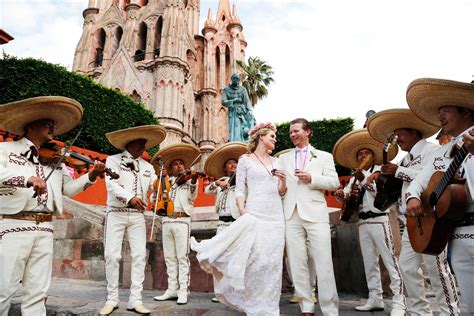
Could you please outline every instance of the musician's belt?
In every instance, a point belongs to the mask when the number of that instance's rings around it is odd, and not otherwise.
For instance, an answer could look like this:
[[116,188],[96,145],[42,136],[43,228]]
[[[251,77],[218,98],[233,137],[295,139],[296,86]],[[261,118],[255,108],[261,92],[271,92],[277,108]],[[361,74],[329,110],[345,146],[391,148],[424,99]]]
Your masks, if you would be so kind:
[[362,219],[366,219],[373,218],[381,216],[385,216],[389,213],[377,213],[370,211],[366,212],[359,212],[359,218]]
[[3,218],[14,219],[20,220],[35,221],[38,226],[39,223],[46,222],[51,222],[52,220],[52,213],[36,212],[31,212],[23,211],[16,214],[6,214],[2,215]]
[[457,227],[469,226],[474,225],[474,213],[472,212],[468,213],[467,213],[454,225]]
[[176,218],[189,217],[189,215],[184,212],[175,212],[174,211],[173,216],[167,216],[171,218]]
[[232,222],[236,220],[231,216],[219,216],[219,221],[228,222]]

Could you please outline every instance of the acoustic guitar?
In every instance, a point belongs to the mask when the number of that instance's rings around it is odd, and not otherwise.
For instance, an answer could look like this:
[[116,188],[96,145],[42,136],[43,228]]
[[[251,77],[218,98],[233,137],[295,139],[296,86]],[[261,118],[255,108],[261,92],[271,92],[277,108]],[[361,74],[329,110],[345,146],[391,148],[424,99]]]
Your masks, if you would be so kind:
[[[340,220],[343,221],[348,222],[356,211],[358,211],[361,201],[360,195],[361,191],[357,194],[355,192],[358,186],[356,178],[350,188],[350,192],[349,196],[345,201],[340,211]],[[372,160],[374,158],[371,156],[367,156],[360,164],[356,170],[356,171],[364,169]]]
[[[377,193],[374,201],[374,205],[378,210],[384,211],[397,201],[400,197],[403,183],[403,180],[391,175],[387,175],[381,174],[378,178],[376,182]],[[393,133],[391,133],[384,144],[383,153],[383,164],[388,164],[388,153],[391,147],[396,145],[397,140],[398,136]]]
[[[426,189],[423,192],[421,196],[422,209],[423,215],[414,217],[407,217],[407,226],[410,242],[413,248],[416,252],[434,255],[440,254],[445,248],[455,227],[455,223],[466,213],[468,194],[465,185],[465,180],[457,179],[454,176],[469,152],[460,140],[455,146],[459,149],[449,166],[446,172],[436,171],[431,177]],[[469,132],[473,134],[474,129]]]

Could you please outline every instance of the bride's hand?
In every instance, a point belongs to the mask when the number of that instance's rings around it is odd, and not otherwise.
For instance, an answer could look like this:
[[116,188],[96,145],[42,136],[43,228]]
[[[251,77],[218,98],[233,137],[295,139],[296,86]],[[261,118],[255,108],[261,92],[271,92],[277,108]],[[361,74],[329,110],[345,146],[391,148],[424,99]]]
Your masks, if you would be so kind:
[[240,209],[239,212],[241,216],[245,214],[246,213],[245,209]]
[[273,175],[277,177],[278,177],[278,179],[284,183],[286,182],[286,174],[283,170],[277,169],[276,168],[273,172]]

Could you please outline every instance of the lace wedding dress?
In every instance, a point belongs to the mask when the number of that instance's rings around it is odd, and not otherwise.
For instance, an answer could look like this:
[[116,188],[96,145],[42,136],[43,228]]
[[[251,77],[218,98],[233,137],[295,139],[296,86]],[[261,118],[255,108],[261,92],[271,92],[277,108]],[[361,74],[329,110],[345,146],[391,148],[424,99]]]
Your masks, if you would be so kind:
[[271,175],[271,166],[265,166],[252,155],[244,155],[239,160],[236,177],[236,196],[243,196],[247,195],[245,209],[246,213],[212,239],[203,241],[199,243],[192,237],[191,242],[191,248],[197,252],[197,257],[203,269],[214,275],[214,289],[217,298],[222,302],[249,315],[279,315],[279,303],[281,291],[282,275],[282,260],[283,256],[285,227],[281,199],[278,193],[278,178]]

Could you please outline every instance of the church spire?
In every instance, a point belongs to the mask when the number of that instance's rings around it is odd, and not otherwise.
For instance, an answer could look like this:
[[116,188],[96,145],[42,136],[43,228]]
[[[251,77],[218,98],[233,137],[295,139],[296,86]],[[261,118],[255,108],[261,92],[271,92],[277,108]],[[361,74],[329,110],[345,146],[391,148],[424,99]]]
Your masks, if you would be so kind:
[[230,11],[230,5],[229,0],[219,0],[219,4],[217,13],[216,18],[217,19],[221,19],[223,14],[224,16],[229,17],[231,16]]

